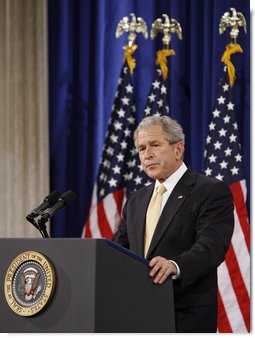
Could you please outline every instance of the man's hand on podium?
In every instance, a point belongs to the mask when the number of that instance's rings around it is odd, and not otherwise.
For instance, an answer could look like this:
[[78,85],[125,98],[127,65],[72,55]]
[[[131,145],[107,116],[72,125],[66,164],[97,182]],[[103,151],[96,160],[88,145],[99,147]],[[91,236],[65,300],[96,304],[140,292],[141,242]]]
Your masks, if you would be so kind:
[[155,284],[161,284],[171,275],[175,275],[177,274],[177,270],[176,265],[172,262],[163,257],[159,256],[157,256],[152,259],[149,263],[149,267],[151,267],[152,268],[149,274],[150,277],[155,277],[153,281],[154,281]]

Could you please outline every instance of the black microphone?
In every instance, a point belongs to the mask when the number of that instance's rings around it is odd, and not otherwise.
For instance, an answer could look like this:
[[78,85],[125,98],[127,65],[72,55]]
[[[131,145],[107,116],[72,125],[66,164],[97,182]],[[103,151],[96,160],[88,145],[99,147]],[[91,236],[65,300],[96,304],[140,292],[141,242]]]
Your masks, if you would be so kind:
[[26,216],[26,218],[30,223],[31,221],[31,219],[36,217],[40,215],[43,211],[51,207],[56,204],[60,196],[60,193],[56,191],[53,191],[47,196],[39,206],[32,210],[30,214]]
[[47,210],[42,214],[42,218],[47,220],[53,216],[59,209],[69,206],[74,200],[76,198],[76,194],[71,190],[68,190],[59,197],[57,202],[52,207]]

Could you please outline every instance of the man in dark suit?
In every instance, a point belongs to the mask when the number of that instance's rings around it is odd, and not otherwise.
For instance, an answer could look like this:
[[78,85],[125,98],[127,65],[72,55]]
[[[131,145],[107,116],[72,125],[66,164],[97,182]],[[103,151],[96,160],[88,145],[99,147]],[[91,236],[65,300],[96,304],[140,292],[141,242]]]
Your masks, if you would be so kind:
[[[177,122],[166,116],[157,117],[153,116],[142,120],[134,134],[135,143],[143,169],[148,176],[155,179],[155,183],[137,190],[128,198],[124,207],[122,221],[113,238],[115,242],[148,259],[150,270],[149,274],[153,279],[154,283],[161,284],[171,275],[173,279],[175,310],[176,332],[216,332],[217,326],[217,268],[223,261],[231,240],[234,225],[233,200],[231,192],[227,185],[221,181],[201,175],[187,168],[183,161],[184,147],[184,135],[181,127]],[[151,230],[151,226],[156,216],[156,226]],[[159,197],[160,205],[155,208],[156,202]],[[163,185],[163,191],[159,194],[159,187]],[[159,215],[155,216],[155,211],[158,207]]]

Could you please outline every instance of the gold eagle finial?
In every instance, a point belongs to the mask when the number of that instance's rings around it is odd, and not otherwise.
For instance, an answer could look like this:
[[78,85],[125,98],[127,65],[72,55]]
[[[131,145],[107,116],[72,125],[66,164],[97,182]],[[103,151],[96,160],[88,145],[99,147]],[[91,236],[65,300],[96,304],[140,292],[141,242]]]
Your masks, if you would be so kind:
[[146,40],[148,37],[147,29],[147,25],[143,18],[139,17],[136,20],[136,17],[134,13],[130,13],[131,18],[130,22],[128,16],[122,18],[118,24],[117,26],[116,33],[116,38],[118,38],[125,32],[129,32],[128,39],[128,45],[131,46],[134,44],[137,34],[138,33],[143,33],[143,34]]
[[232,17],[229,12],[225,12],[223,16],[221,17],[219,25],[219,33],[222,34],[224,33],[227,27],[231,27],[230,35],[231,37],[231,43],[236,44],[237,36],[238,38],[239,31],[238,27],[243,27],[246,34],[247,32],[247,26],[246,21],[244,16],[241,12],[237,12],[235,8],[229,8],[232,12]]
[[151,33],[151,39],[154,39],[159,32],[163,33],[162,43],[163,42],[164,49],[169,49],[169,45],[171,40],[171,34],[176,33],[179,39],[182,40],[182,29],[180,24],[177,20],[172,18],[170,20],[167,14],[163,14],[164,19],[165,19],[164,23],[163,23],[161,18],[156,19],[152,24]]

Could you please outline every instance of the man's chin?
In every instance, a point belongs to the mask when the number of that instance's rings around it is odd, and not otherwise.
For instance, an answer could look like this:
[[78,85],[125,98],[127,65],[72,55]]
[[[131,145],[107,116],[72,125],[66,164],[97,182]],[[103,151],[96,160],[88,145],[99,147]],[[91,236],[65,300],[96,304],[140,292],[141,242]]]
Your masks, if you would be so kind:
[[147,170],[146,173],[151,179],[157,180],[160,176],[156,171],[152,170]]

